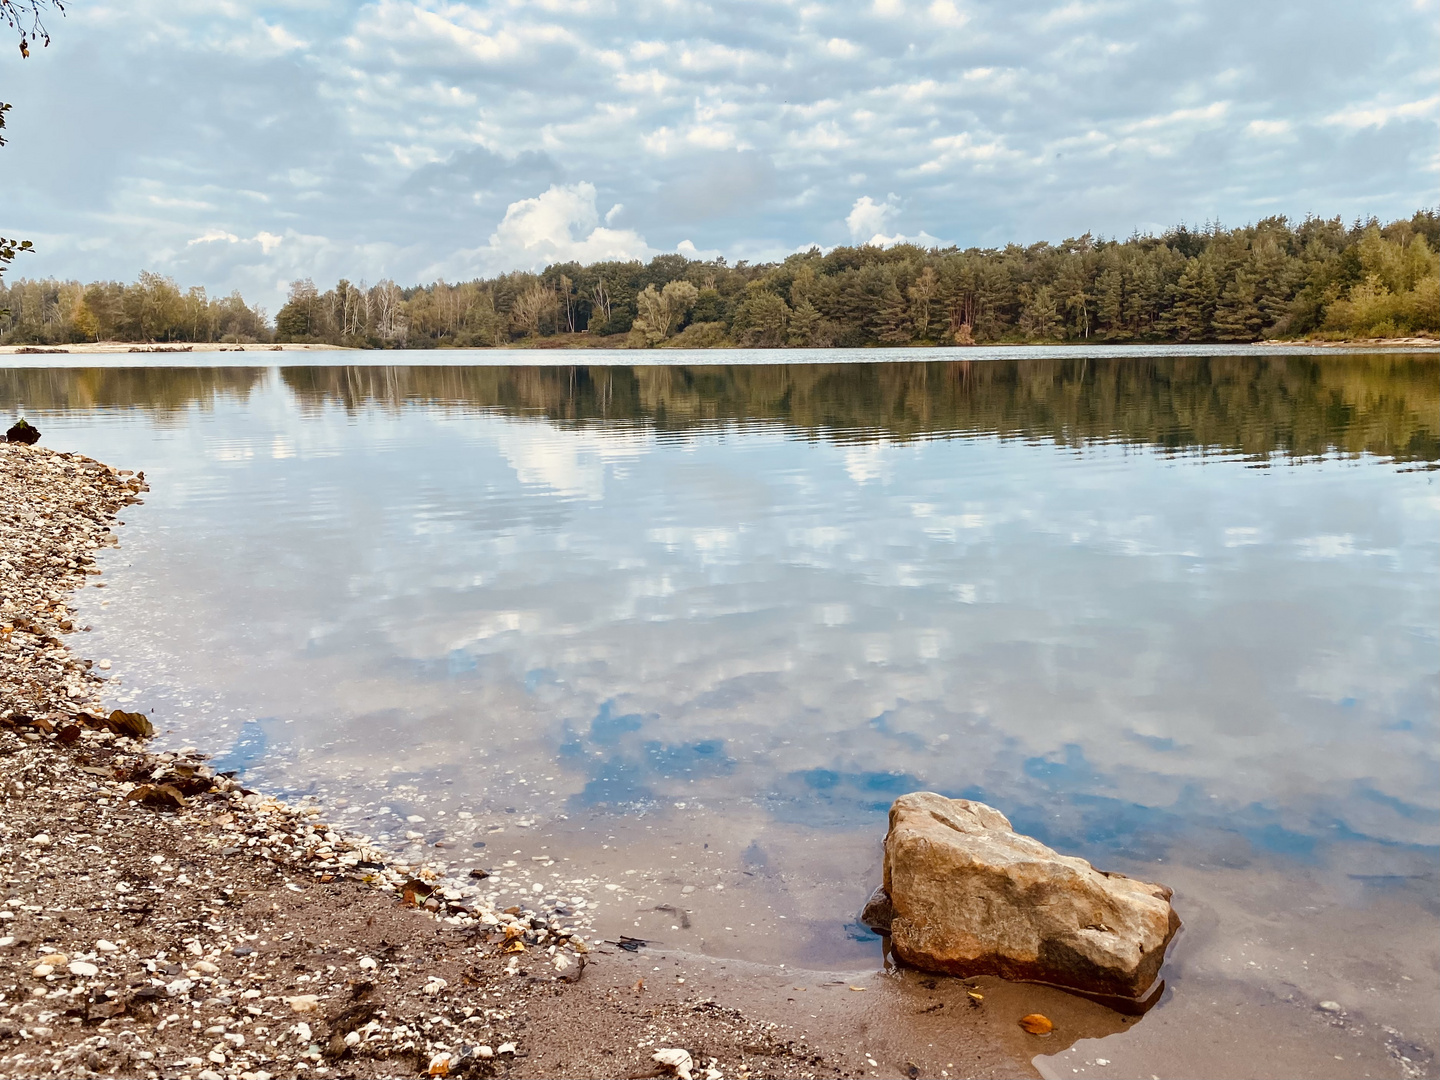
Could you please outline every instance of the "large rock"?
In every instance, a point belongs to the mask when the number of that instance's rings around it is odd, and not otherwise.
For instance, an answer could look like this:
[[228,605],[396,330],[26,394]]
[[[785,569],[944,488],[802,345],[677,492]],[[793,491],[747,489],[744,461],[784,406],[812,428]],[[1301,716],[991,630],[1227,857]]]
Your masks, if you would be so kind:
[[[1083,859],[1061,855],[1032,838],[1016,833],[1005,815],[982,803],[920,792],[903,795],[891,806],[884,858],[884,890],[891,906],[889,931],[893,953],[906,964],[924,970],[962,976],[985,974],[1055,985],[1123,1006],[1142,999],[1154,984],[1168,944],[1181,924],[1170,903],[1170,888],[1097,870]],[[882,910],[874,897],[866,912]]]

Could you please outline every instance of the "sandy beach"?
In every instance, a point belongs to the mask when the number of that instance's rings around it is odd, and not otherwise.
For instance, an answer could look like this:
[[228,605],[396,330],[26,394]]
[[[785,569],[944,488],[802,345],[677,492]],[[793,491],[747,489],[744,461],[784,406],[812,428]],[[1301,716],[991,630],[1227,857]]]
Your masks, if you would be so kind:
[[306,351],[355,351],[342,346],[326,344],[293,344],[198,342],[145,343],[104,341],[91,343],[60,345],[22,345],[10,344],[0,345],[0,355],[34,355],[75,353],[84,354],[175,353]]

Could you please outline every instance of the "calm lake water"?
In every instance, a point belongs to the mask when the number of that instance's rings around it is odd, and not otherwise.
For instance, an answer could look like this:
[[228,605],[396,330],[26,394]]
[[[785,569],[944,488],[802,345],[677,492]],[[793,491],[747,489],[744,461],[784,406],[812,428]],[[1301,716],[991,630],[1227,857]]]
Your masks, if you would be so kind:
[[[1150,350],[971,361],[775,363],[755,353],[712,366],[623,366],[632,353],[545,366],[440,364],[412,353],[401,366],[349,366],[355,357],[266,354],[267,367],[36,367],[0,369],[0,406],[28,414],[51,445],[145,472],[153,488],[102,560],[107,588],[83,593],[83,654],[113,659],[112,702],[150,710],[170,742],[214,749],[257,786],[318,799],[407,858],[494,868],[499,886],[583,899],[601,931],[643,934],[682,949],[807,967],[877,967],[878,943],[852,922],[877,877],[886,810],[895,795],[920,787],[995,804],[1022,830],[1093,863],[1172,884],[1185,927],[1170,960],[1166,1003],[1100,1049],[1122,1069],[1162,1071],[1181,1020],[1217,1055],[1270,1029],[1302,1043],[1343,1010],[1356,1057],[1334,1061],[1335,1075],[1433,1075],[1440,1006],[1440,488],[1440,359],[1435,356]],[[1082,1043],[1045,1066],[1069,1076],[1097,1053]]]

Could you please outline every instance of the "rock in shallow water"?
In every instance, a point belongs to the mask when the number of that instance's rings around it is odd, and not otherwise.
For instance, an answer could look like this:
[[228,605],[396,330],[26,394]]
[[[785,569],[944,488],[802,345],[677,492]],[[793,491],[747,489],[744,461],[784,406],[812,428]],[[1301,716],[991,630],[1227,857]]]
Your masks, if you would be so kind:
[[7,441],[32,445],[40,439],[40,432],[25,420],[21,418],[7,430],[6,435]]
[[875,932],[887,935],[891,933],[894,911],[889,897],[883,885],[877,887],[866,902],[860,914],[860,922]]
[[[889,929],[893,953],[906,964],[923,970],[963,976],[984,974],[1056,985],[1123,1006],[1143,998],[1155,982],[1167,945],[1180,926],[1168,887],[1094,869],[1086,860],[1062,855],[1031,838],[1016,833],[1002,813],[982,803],[918,791],[901,797],[891,807],[884,859],[884,890],[892,910]],[[880,916],[882,907],[873,896],[865,911]]]

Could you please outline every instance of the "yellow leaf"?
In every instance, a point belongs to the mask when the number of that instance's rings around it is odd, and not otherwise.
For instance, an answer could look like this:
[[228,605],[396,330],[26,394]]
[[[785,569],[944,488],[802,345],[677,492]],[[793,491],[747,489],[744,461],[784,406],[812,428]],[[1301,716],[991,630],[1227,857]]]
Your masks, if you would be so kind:
[[1054,1025],[1048,1018],[1041,1014],[1036,1013],[1026,1015],[1019,1020],[1019,1024],[1026,1032],[1037,1035],[1048,1035],[1053,1031]]

